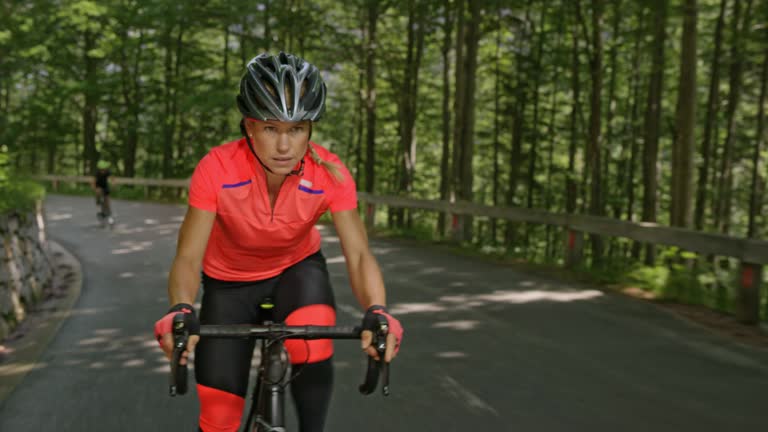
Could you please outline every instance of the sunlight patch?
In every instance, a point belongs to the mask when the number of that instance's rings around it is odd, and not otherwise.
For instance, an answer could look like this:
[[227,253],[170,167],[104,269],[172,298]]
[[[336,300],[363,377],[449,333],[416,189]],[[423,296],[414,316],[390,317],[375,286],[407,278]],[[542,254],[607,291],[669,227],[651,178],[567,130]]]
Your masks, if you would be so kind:
[[131,360],[125,361],[122,366],[125,367],[137,367],[144,366],[146,362],[142,359],[133,359]]
[[47,216],[48,220],[51,221],[58,221],[62,220],[71,219],[74,217],[71,213],[52,213]]
[[40,369],[47,366],[45,363],[31,363],[12,363],[0,366],[0,376],[11,376],[26,373],[33,370]]
[[475,329],[479,325],[479,321],[471,320],[457,320],[453,321],[447,321],[434,323],[432,326],[434,328],[446,328],[456,330],[466,331]]
[[145,241],[139,242],[128,241],[124,242],[121,242],[121,246],[125,247],[121,249],[113,249],[112,252],[113,255],[118,255],[131,253],[143,251],[149,248],[154,243],[151,241]]
[[339,256],[327,259],[326,262],[329,264],[345,263],[345,258],[342,254],[341,256]]
[[438,267],[428,267],[423,269],[419,272],[422,274],[432,274],[441,273],[447,270],[444,269],[446,268]]
[[96,337],[94,338],[84,339],[78,342],[78,345],[82,346],[86,346],[98,344],[106,344],[107,342],[107,338],[101,337]]
[[529,291],[495,291],[490,294],[480,295],[476,298],[491,302],[501,302],[513,304],[518,304],[539,301],[568,302],[592,299],[603,296],[602,292],[595,290],[573,291],[550,291],[533,290]]
[[440,352],[435,354],[435,357],[442,358],[466,358],[467,356],[468,355],[462,352],[454,352],[450,351],[448,352]]
[[446,310],[445,307],[435,303],[399,303],[390,308],[393,315],[399,315],[411,313],[434,312],[438,312]]

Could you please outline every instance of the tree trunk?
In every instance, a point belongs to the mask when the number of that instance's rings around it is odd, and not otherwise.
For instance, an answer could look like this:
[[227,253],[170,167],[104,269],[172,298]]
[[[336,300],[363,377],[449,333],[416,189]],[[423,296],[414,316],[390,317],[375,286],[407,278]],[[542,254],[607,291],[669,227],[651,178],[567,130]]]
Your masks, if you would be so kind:
[[[464,0],[457,0],[456,6],[457,20],[455,61],[455,74],[453,146],[452,170],[453,172],[450,196],[450,201],[453,202],[461,198],[461,161],[464,156],[463,154],[464,148],[462,142],[464,123],[465,99],[466,95],[465,90],[466,83],[464,62],[465,32],[466,34],[465,21],[465,11],[466,9]],[[463,240],[463,230],[459,229],[461,227],[452,226],[453,240],[458,241]],[[461,224],[463,219],[454,215],[454,220]]]
[[709,187],[709,175],[711,167],[712,151],[711,146],[712,132],[716,118],[717,108],[719,104],[720,60],[722,52],[722,37],[727,0],[721,0],[719,13],[716,25],[714,39],[715,43],[712,66],[710,73],[709,94],[706,107],[706,114],[704,126],[704,134],[701,151],[702,163],[699,169],[698,182],[694,215],[694,229],[703,231],[706,204]]
[[[601,149],[601,94],[603,78],[602,65],[603,52],[601,31],[604,5],[602,0],[592,0],[592,49],[590,59],[590,67],[592,78],[592,86],[590,98],[589,147],[588,157],[591,161],[590,166],[592,170],[591,179],[590,214],[598,216],[604,216],[604,209],[602,192]],[[591,235],[593,263],[597,264],[601,263],[603,252],[603,241],[599,235]]]
[[[361,165],[363,159],[362,154],[364,130],[364,121],[366,106],[366,93],[365,82],[366,74],[364,61],[362,61],[364,58],[365,47],[364,42],[361,42],[360,49],[360,57],[358,76],[358,106],[356,114],[357,122],[357,135],[355,145],[355,178],[356,184],[360,185],[363,173]],[[361,25],[361,34],[365,34],[365,25]]]
[[[175,49],[172,45],[172,37],[175,24],[168,22],[164,40],[165,45],[164,68],[164,108],[162,154],[162,174],[163,178],[170,178],[172,173],[173,163],[174,135],[176,120],[174,113],[175,84],[174,79],[174,53]],[[183,30],[179,29],[179,39]]]
[[566,182],[566,213],[575,213],[577,208],[578,190],[578,184],[577,180],[578,176],[575,165],[576,159],[576,150],[578,146],[578,114],[580,110],[580,67],[578,33],[578,22],[573,24],[572,32],[571,71],[572,105],[570,116],[570,137],[568,163],[568,168]]
[[[466,79],[463,128],[461,141],[462,145],[461,174],[460,199],[469,202],[473,201],[473,164],[475,120],[475,99],[477,60],[479,48],[481,16],[481,3],[476,1],[470,1],[469,6],[471,19],[467,28],[466,39],[467,50],[465,59]],[[472,217],[464,214],[462,223],[464,232],[462,236],[463,240],[472,241],[473,226]]]
[[[535,61],[533,68],[536,73],[534,78],[533,99],[533,131],[531,145],[528,156],[528,174],[527,197],[526,205],[529,209],[533,208],[535,174],[538,155],[539,127],[539,93],[541,78],[543,74],[541,57],[543,52],[544,33],[546,14],[546,5],[543,5],[540,17],[540,26]],[[529,230],[526,230],[525,240],[528,245],[528,234]]]
[[[617,62],[620,29],[622,1],[616,0],[613,4],[613,16],[611,37],[612,41],[609,53],[610,74],[609,81],[609,88],[607,102],[606,124],[605,145],[603,151],[603,182],[602,186],[607,202],[612,209],[614,219],[621,219],[621,201],[618,197],[620,192],[611,187],[610,176],[610,167],[612,160],[611,148],[619,145],[614,132],[614,120],[616,103],[615,99],[618,63]],[[616,180],[614,184],[620,187],[624,182],[625,172],[619,169],[616,173]],[[616,243],[614,238],[610,243],[608,255],[612,255],[612,246]],[[626,148],[622,139],[621,148],[621,156],[623,157]]]
[[[640,75],[640,57],[641,37],[644,33],[644,29],[642,24],[638,24],[638,34],[635,40],[634,53],[632,59],[632,99],[630,113],[630,120],[628,125],[630,138],[630,156],[626,170],[627,174],[626,189],[627,202],[626,219],[629,221],[635,221],[634,211],[635,199],[635,178],[638,150],[638,129],[637,121],[640,102],[640,90],[642,86],[642,81]],[[641,9],[639,16],[639,23],[644,22],[645,12]],[[632,257],[637,260],[639,255],[639,249],[636,249],[638,253]]]
[[[544,210],[553,212],[552,205],[554,190],[551,186],[555,168],[554,153],[558,139],[558,131],[555,125],[557,109],[557,98],[560,85],[553,85],[550,96],[549,113],[549,118],[547,132],[547,140],[549,143],[547,151],[546,187],[544,194]],[[545,230],[545,260],[548,261],[554,258],[556,251],[558,250],[552,241],[554,226],[547,224]],[[565,25],[564,20],[564,13],[562,10],[557,13],[557,20],[556,24],[557,28],[561,28]],[[555,52],[561,52],[562,34],[558,33],[556,37],[555,46]],[[560,63],[555,61],[553,75],[555,77],[559,77],[560,71]]]
[[379,12],[378,8],[379,4],[377,0],[367,0],[368,24],[368,37],[365,60],[366,65],[366,161],[365,192],[373,193],[375,185],[375,168],[376,164],[375,155],[376,111],[376,54],[377,42],[376,35]]
[[123,156],[124,176],[129,177],[135,177],[136,154],[138,146],[138,141],[139,119],[143,97],[142,98],[140,79],[140,61],[144,36],[144,30],[140,31],[139,39],[133,55],[133,65],[129,65],[129,59],[126,48],[126,44],[128,40],[127,29],[126,27],[122,33],[123,43],[121,51],[122,87],[123,93],[123,97],[128,113],[128,121],[126,125],[126,132],[123,150]]
[[679,227],[689,227],[691,223],[691,206],[693,170],[693,155],[695,143],[696,72],[697,50],[697,0],[685,0],[684,9],[684,18],[682,40],[681,66],[676,121],[677,134],[673,146],[672,156],[671,225]]
[[[756,238],[760,236],[756,224],[756,220],[758,216],[762,216],[762,201],[760,191],[760,184],[765,181],[761,173],[765,173],[765,169],[760,169],[761,150],[766,139],[765,132],[765,128],[766,114],[765,110],[766,96],[768,84],[768,48],[765,48],[765,54],[760,81],[761,84],[758,105],[757,128],[755,140],[755,144],[752,157],[752,166],[748,228],[747,236],[750,238]],[[768,46],[768,41],[766,41],[764,46]]]
[[[498,207],[499,179],[500,171],[499,163],[500,143],[499,139],[500,131],[500,126],[499,115],[500,117],[501,79],[500,65],[501,57],[501,43],[502,15],[501,8],[497,8],[497,15],[496,43],[495,56],[494,85],[493,144],[493,173],[492,204],[494,207]],[[491,242],[495,246],[497,239],[497,218],[491,218],[490,222]]]
[[84,79],[85,83],[84,96],[85,101],[82,111],[83,135],[83,175],[90,175],[94,174],[98,157],[96,150],[96,136],[97,112],[99,95],[98,91],[97,74],[98,60],[90,56],[90,52],[95,48],[97,36],[89,30],[86,30],[84,34],[84,48],[83,59],[85,67],[85,74]]
[[[515,197],[521,169],[523,163],[522,152],[522,144],[525,133],[525,115],[527,104],[527,57],[530,32],[523,30],[518,30],[516,34],[516,51],[515,58],[516,68],[515,75],[516,81],[514,95],[514,101],[511,109],[512,113],[512,140],[509,161],[510,171],[506,199],[507,206],[516,206]],[[515,232],[516,226],[515,222],[507,221],[505,228],[505,243],[510,247],[515,241]],[[530,10],[532,2],[528,1],[525,13],[525,23],[530,24]]]
[[[652,53],[652,66],[645,117],[643,159],[643,205],[642,220],[646,222],[656,222],[657,214],[658,173],[657,166],[661,108],[662,99],[664,60],[664,49],[666,37],[666,28],[668,0],[655,0],[652,7],[653,13],[654,35]],[[645,261],[646,265],[652,265],[655,261],[655,245],[647,244],[646,248]]]
[[241,22],[241,30],[239,43],[240,47],[241,66],[241,70],[244,70],[248,61],[246,53],[248,49],[247,44],[248,40],[247,39],[248,31],[246,30],[250,28],[246,20],[246,16],[247,15],[243,14]]
[[[533,23],[533,34],[538,34],[538,39],[534,62],[532,71],[536,71],[532,90],[533,94],[533,115],[531,144],[528,154],[526,207],[530,209],[534,207],[534,200],[536,177],[536,165],[539,157],[538,152],[539,139],[540,139],[539,109],[541,78],[544,72],[542,69],[542,61],[545,23],[546,19],[546,5],[543,5],[539,19],[539,31],[535,30],[536,22]],[[530,245],[530,238],[533,230],[535,230],[535,225],[525,225],[523,243],[526,253],[530,253],[531,259],[534,259],[536,252]]]
[[[424,45],[425,33],[425,14],[423,4],[418,4],[417,0],[409,0],[409,16],[407,34],[407,45],[406,60],[404,66],[400,100],[398,105],[400,137],[400,154],[401,174],[398,189],[401,194],[409,194],[412,190],[413,181],[415,173],[416,155],[416,139],[415,126],[418,110],[419,72]],[[403,226],[405,222],[404,217],[404,208],[399,208],[396,213],[398,225]]]
[[726,113],[726,138],[724,143],[720,169],[720,181],[718,186],[719,218],[719,231],[725,234],[729,234],[731,219],[731,206],[733,187],[733,169],[735,129],[736,125],[735,118],[740,100],[742,84],[742,76],[744,57],[742,36],[747,29],[751,16],[752,0],[747,0],[747,7],[743,25],[740,18],[741,0],[736,0],[734,4],[733,27],[733,35],[730,70],[729,75],[729,90]]
[[[441,48],[443,67],[443,73],[442,88],[443,92],[442,103],[442,146],[441,163],[440,196],[441,201],[445,201],[449,198],[450,186],[450,174],[451,150],[450,146],[451,140],[451,135],[450,86],[450,70],[449,55],[451,47],[451,36],[453,24],[453,19],[450,0],[444,0],[444,13],[443,40]],[[445,213],[441,212],[438,217],[438,223],[437,230],[440,237],[445,236]]]
[[271,19],[270,8],[270,0],[265,0],[264,2],[265,8],[263,14],[264,22],[263,20],[264,32],[264,39],[263,37],[264,48],[267,53],[270,50],[272,37],[271,32],[270,17]]

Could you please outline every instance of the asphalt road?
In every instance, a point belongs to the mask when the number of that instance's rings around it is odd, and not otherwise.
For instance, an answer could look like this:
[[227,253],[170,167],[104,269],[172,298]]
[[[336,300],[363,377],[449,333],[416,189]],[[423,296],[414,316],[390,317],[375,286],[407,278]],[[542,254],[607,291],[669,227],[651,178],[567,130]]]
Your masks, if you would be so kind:
[[[738,345],[680,320],[650,304],[572,284],[524,275],[499,265],[399,242],[373,239],[370,244],[383,269],[393,313],[401,319],[406,330],[402,352],[393,366],[390,397],[358,395],[356,388],[362,378],[364,362],[356,342],[336,342],[336,384],[327,431],[697,431],[764,430],[768,414],[765,393],[768,388],[768,352]],[[194,392],[174,399],[167,396],[167,363],[152,337],[152,325],[166,311],[166,281],[184,208],[180,206],[118,201],[113,204],[118,220],[113,232],[97,227],[93,200],[82,197],[50,196],[46,203],[49,234],[79,258],[85,275],[80,300],[38,363],[0,408],[0,431],[195,431],[198,406]],[[328,260],[339,305],[339,324],[358,324],[360,313],[348,285],[340,246],[330,227],[323,227],[323,249]]]

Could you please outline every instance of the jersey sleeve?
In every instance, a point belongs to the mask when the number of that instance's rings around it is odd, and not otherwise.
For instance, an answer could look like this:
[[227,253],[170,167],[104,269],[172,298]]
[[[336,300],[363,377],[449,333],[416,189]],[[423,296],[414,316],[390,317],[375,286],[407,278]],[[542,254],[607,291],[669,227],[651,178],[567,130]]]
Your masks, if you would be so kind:
[[344,181],[339,181],[333,173],[329,173],[333,187],[330,197],[330,205],[331,213],[334,213],[346,210],[353,210],[357,208],[357,187],[354,179],[347,168],[335,154],[327,159],[337,165],[341,173],[344,177]]
[[211,164],[216,161],[209,153],[199,162],[190,180],[189,193],[189,205],[196,208],[212,212],[217,212],[217,189],[213,180]]

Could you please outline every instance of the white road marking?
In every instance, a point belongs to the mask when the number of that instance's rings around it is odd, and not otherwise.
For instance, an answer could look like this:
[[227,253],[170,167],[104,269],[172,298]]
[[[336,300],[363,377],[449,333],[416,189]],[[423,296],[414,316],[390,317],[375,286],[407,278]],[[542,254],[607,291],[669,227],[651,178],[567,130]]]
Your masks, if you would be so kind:
[[499,417],[498,412],[491,406],[476,395],[465,388],[455,380],[449,376],[445,376],[443,379],[442,386],[449,394],[466,403],[470,410],[477,411],[484,411],[492,414],[497,417]]
[[351,305],[341,303],[337,303],[337,310],[341,311],[351,316],[356,319],[362,319],[364,313],[360,309]]

